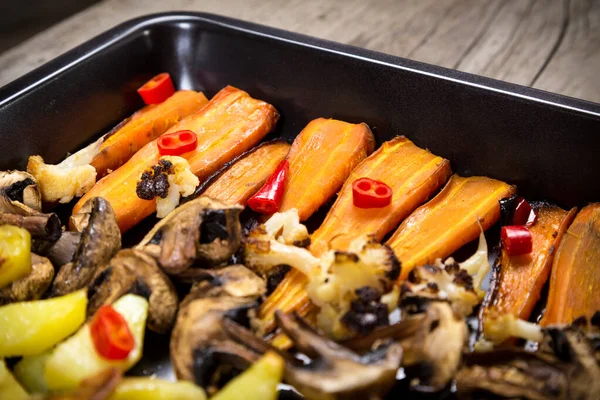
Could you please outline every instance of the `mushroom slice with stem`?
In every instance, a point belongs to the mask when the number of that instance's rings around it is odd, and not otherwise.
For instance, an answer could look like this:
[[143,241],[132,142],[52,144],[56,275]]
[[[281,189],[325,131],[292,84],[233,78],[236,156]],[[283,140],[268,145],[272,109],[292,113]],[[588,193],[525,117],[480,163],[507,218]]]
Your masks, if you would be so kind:
[[58,268],[72,261],[79,242],[81,239],[81,232],[63,231],[60,236],[56,241],[38,240],[33,241],[32,246],[35,250],[35,252],[48,258],[56,268]]
[[36,212],[40,213],[42,209],[41,196],[40,191],[34,177],[30,173],[16,170],[11,171],[0,171],[0,212],[5,213],[10,213],[22,215],[30,215]]
[[89,200],[80,210],[77,217],[79,222],[75,225],[81,230],[81,239],[78,244],[75,252],[72,261],[60,268],[50,290],[50,297],[63,295],[88,286],[99,267],[106,265],[121,247],[121,236],[114,213],[111,206],[106,200],[98,197]]
[[0,306],[3,305],[16,302],[37,300],[41,298],[43,294],[48,288],[52,282],[55,272],[53,266],[47,258],[31,253],[32,269],[28,275],[0,289]]
[[513,347],[509,347],[488,352],[476,352],[464,355],[463,365],[456,375],[457,395],[461,398],[471,398],[474,393],[487,394],[508,398],[517,398],[534,400],[551,399],[598,399],[600,395],[600,366],[597,356],[599,351],[595,346],[592,339],[587,337],[580,327],[572,325],[567,327],[551,327],[543,330],[544,342],[536,353]]
[[87,314],[89,319],[102,305],[111,304],[125,294],[132,293],[147,297],[149,302],[147,325],[150,330],[160,333],[167,333],[174,324],[178,305],[178,297],[174,287],[170,280],[160,269],[153,258],[139,251],[128,249],[121,250],[110,260],[109,264],[98,271],[88,288],[88,301]]
[[62,230],[59,218],[54,214],[45,214],[41,212],[41,196],[36,182],[33,176],[25,172],[19,171],[0,171],[0,225],[5,224],[18,226],[28,230],[34,238],[54,241],[59,238]]
[[464,318],[455,312],[449,302],[416,297],[412,297],[403,300],[402,309],[405,314],[424,314],[425,318],[420,324],[418,330],[412,335],[400,340],[404,352],[403,367],[407,368],[406,374],[411,380],[411,387],[416,390],[424,392],[434,392],[442,389],[450,383],[459,367],[463,350],[467,342],[469,332]]
[[242,369],[259,358],[258,354],[230,339],[223,330],[223,322],[227,317],[243,323],[247,322],[258,305],[258,300],[266,291],[264,280],[242,265],[234,265],[217,269],[207,271],[206,280],[194,284],[190,292],[181,303],[171,338],[170,345],[171,359],[177,378],[193,381],[209,390],[217,384],[222,373],[229,372],[222,368],[236,367]]
[[213,267],[224,263],[238,250],[241,240],[241,225],[239,221],[239,216],[244,207],[237,205],[229,205],[207,197],[200,197],[178,207],[159,222],[153,228],[135,248],[142,251],[157,259],[159,264],[167,274],[176,275],[185,272],[198,262],[205,267]]
[[402,349],[400,345],[391,341],[384,342],[362,354],[357,353],[329,339],[315,331],[298,315],[276,312],[276,319],[279,326],[293,340],[295,349],[311,359],[305,364],[289,354],[273,348],[261,339],[256,337],[249,331],[230,321],[224,324],[228,334],[238,342],[243,343],[257,353],[263,353],[269,350],[277,351],[286,361],[285,380],[308,399],[381,399],[394,385],[402,357]]

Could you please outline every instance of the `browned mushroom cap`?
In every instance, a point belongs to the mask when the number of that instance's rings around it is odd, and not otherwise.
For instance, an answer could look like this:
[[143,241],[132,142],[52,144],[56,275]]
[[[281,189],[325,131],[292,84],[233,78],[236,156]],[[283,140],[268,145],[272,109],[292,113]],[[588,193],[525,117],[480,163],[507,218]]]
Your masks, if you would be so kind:
[[115,215],[109,203],[104,199],[97,197],[87,201],[77,214],[78,226],[81,231],[81,239],[78,244],[72,261],[60,268],[50,290],[50,296],[60,296],[82,288],[87,287],[99,268],[107,264],[121,247],[121,237]]
[[241,226],[238,218],[244,207],[236,205],[229,205],[207,197],[200,197],[177,208],[159,222],[155,226],[146,236],[136,248],[147,253],[157,259],[160,265],[166,273],[176,275],[182,273],[198,262],[204,267],[211,267],[219,265],[227,261],[239,248],[241,241]]
[[406,313],[424,314],[424,318],[420,324],[418,330],[412,335],[400,340],[404,352],[403,367],[409,367],[418,366],[416,377],[412,377],[407,370],[407,374],[412,378],[411,385],[416,390],[428,392],[441,390],[448,385],[453,378],[460,364],[463,349],[467,343],[468,335],[468,328],[464,319],[459,315],[455,313],[452,307],[448,302],[416,297],[409,298],[410,304],[405,303],[401,306]]
[[594,353],[598,352],[591,339],[586,337],[580,328],[573,326],[565,328],[555,327],[544,330],[545,342],[536,353],[514,347],[480,353],[464,354],[463,364],[456,376],[457,391],[460,398],[471,398],[474,393],[486,393],[501,397],[537,400],[548,399],[582,399],[591,400],[600,398],[600,366]]
[[0,225],[7,224],[18,226],[28,230],[33,238],[55,241],[59,238],[62,230],[59,218],[53,213],[47,214],[41,213],[41,197],[39,189],[32,175],[21,171],[0,171]]
[[193,381],[208,389],[219,378],[221,365],[229,367],[233,366],[242,369],[259,357],[257,353],[230,339],[223,330],[223,321],[227,318],[245,322],[249,317],[249,313],[259,305],[257,301],[265,292],[264,281],[243,265],[235,265],[209,271],[212,278],[193,285],[192,289],[182,302],[171,338],[170,347],[171,359],[177,378]]
[[34,213],[40,213],[42,204],[40,191],[34,178],[30,173],[15,170],[11,171],[0,171],[0,213],[9,213],[23,215],[30,215]]
[[32,248],[35,252],[48,258],[56,268],[58,268],[72,261],[76,250],[81,238],[81,232],[63,231],[57,241],[37,240],[32,241]]
[[49,287],[54,276],[54,268],[47,258],[31,253],[32,269],[28,275],[18,280],[13,282],[0,290],[0,305],[16,302],[36,300],[40,298]]
[[148,298],[149,305],[147,325],[150,330],[160,333],[165,333],[169,331],[174,323],[178,305],[178,299],[176,291],[168,277],[161,271],[153,258],[141,252],[129,249],[125,249],[118,252],[110,261],[108,265],[100,269],[90,284],[88,290],[88,307],[87,311],[89,319],[102,305],[111,304],[125,294],[130,293],[138,294]]

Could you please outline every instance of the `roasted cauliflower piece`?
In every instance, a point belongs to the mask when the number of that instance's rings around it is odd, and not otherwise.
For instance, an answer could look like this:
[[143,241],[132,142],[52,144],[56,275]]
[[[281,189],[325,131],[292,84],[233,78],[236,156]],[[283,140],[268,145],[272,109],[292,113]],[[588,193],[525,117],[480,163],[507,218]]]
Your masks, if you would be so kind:
[[305,248],[310,241],[307,229],[299,220],[298,212],[295,208],[285,212],[273,214],[265,223],[252,230],[245,240],[243,247],[243,253],[245,265],[261,276],[268,279],[270,275],[276,271],[278,266],[287,265],[307,274],[319,264],[319,259],[315,257]]
[[320,308],[317,318],[317,326],[334,339],[344,339],[355,333],[367,333],[376,327],[388,324],[387,315],[389,311],[385,305],[381,303],[381,296],[391,290],[395,281],[400,273],[400,264],[393,252],[387,245],[380,244],[368,238],[361,237],[354,240],[350,245],[347,252],[342,252],[331,250],[323,255],[317,268],[313,268],[308,274],[310,280],[306,288],[311,301]]
[[539,325],[518,318],[512,314],[499,314],[491,310],[486,316],[483,322],[483,331],[485,339],[496,345],[502,343],[510,338],[519,338],[536,342],[540,342],[543,338],[542,329]]
[[102,140],[101,139],[68,157],[60,163],[56,165],[46,164],[41,156],[37,155],[29,157],[27,170],[36,180],[41,192],[43,202],[55,202],[66,203],[70,202],[73,198],[82,196],[93,187],[96,182],[96,171],[94,167],[90,165],[91,161],[99,151]]
[[367,237],[360,237],[354,240],[345,252],[331,250],[318,258],[301,246],[306,245],[309,241],[306,227],[299,222],[297,211],[293,209],[283,213],[276,213],[264,224],[251,231],[244,244],[244,264],[260,275],[267,278],[281,265],[287,265],[300,271],[308,277],[307,293],[312,302],[320,308],[317,318],[317,325],[331,337],[337,339],[345,338],[359,332],[369,332],[376,327],[387,323],[388,308],[382,300],[382,296],[391,290],[394,282],[400,274],[400,263],[390,248]]
[[164,156],[159,159],[158,164],[147,170],[144,171],[136,187],[136,192],[139,197],[145,200],[151,200],[156,198],[157,211],[156,216],[159,218],[164,218],[179,205],[180,198],[191,195],[199,184],[199,180],[190,170],[190,166],[186,159],[176,156]]

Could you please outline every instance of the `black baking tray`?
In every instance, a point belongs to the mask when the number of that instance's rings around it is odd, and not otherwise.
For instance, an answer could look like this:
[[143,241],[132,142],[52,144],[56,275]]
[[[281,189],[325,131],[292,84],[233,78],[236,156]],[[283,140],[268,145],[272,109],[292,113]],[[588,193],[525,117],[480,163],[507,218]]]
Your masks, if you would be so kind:
[[[485,175],[516,184],[522,194],[533,199],[551,199],[565,207],[577,206],[600,199],[600,168],[596,165],[600,152],[600,105],[495,80],[210,14],[177,12],[145,16],[119,25],[0,89],[0,170],[24,168],[29,155],[40,154],[49,162],[56,162],[104,132],[143,105],[134,91],[146,80],[158,72],[169,71],[179,88],[201,90],[210,97],[226,85],[233,85],[275,105],[282,117],[273,136],[292,140],[310,120],[319,117],[331,117],[353,122],[365,122],[372,128],[379,143],[398,135],[405,135],[417,144],[451,160],[453,171],[463,175]],[[144,359],[134,370],[134,374],[170,376],[167,353],[156,348],[166,349],[168,338],[149,334]]]

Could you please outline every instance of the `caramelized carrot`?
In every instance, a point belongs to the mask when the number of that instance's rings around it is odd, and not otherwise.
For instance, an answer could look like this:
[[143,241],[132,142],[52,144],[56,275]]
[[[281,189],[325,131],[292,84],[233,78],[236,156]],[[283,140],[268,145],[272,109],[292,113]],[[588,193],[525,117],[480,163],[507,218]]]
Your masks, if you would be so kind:
[[105,139],[101,145],[100,152],[93,158],[91,165],[97,170],[97,179],[101,178],[111,171],[115,170],[126,162],[140,149],[149,142],[155,139],[177,123],[183,118],[197,111],[205,105],[208,101],[203,93],[187,90],[182,90],[177,92],[160,104],[146,106],[116,126],[105,135]]
[[[267,103],[252,98],[244,91],[228,86],[220,91],[208,104],[194,114],[187,117],[169,129],[166,133],[182,130],[191,130],[198,135],[198,144],[196,149],[182,155],[189,162],[191,171],[199,177],[201,181],[208,177],[229,161],[256,145],[274,126],[278,118],[278,114],[274,107]],[[156,210],[156,200],[141,200],[136,193],[136,185],[144,171],[157,163],[160,157],[155,140],[144,146],[125,164],[99,181],[74,207],[73,214],[91,197],[102,197],[109,201],[116,215],[119,226],[123,233]]]
[[280,211],[286,211],[292,208],[298,209],[300,220],[304,221],[339,190],[351,171],[374,150],[374,138],[367,124],[353,124],[332,119],[319,118],[310,122],[300,133],[294,141],[287,157],[290,164],[288,179]]
[[429,202],[415,210],[400,226],[387,243],[394,251],[402,264],[402,270],[399,280],[404,280],[414,267],[433,262],[438,258],[446,258],[467,243],[477,238],[480,233],[479,222],[485,231],[499,219],[500,213],[498,200],[513,195],[515,188],[503,182],[485,177],[473,177],[465,178],[454,174],[440,193]]
[[290,147],[288,143],[281,141],[265,143],[253,149],[236,160],[228,167],[204,190],[202,194],[229,204],[235,204],[246,205],[247,200],[260,189],[267,179],[274,171],[277,166],[288,154]]
[[556,324],[568,324],[580,317],[585,317],[589,320],[600,307],[600,203],[593,203],[585,207],[578,213],[573,222],[567,230],[559,246],[553,262],[547,306],[544,316],[540,324],[544,326]]
[[[344,185],[337,199],[319,228],[312,234],[310,250],[314,255],[319,256],[331,246],[338,250],[344,250],[355,237],[366,234],[373,235],[378,242],[417,207],[423,203],[445,183],[451,173],[449,161],[418,147],[405,137],[397,137],[385,143],[375,152],[354,169]],[[353,205],[352,183],[363,176],[386,183],[393,191],[392,202],[389,206],[382,208],[361,209]]]
[[[340,250],[346,250],[346,246],[357,236],[368,234],[380,240],[418,206],[427,200],[447,179],[451,173],[448,161],[414,145],[411,141],[404,137],[398,137],[385,143],[376,151],[353,170],[321,226],[311,236],[311,252],[316,256],[320,256],[331,247]],[[304,288],[307,283],[306,277],[299,271],[292,269],[260,308],[260,315],[269,330],[273,325],[275,310],[294,311],[304,315],[310,308],[310,302]],[[361,176],[385,182],[393,190],[392,205],[379,209],[361,209],[353,206],[352,183]]]
[[532,236],[532,253],[518,256],[508,256],[505,250],[502,251],[500,264],[494,290],[494,295],[489,304],[484,310],[484,319],[487,312],[492,309],[501,314],[511,314],[523,320],[528,320],[535,305],[541,296],[541,292],[550,274],[555,253],[559,246],[564,233],[575,217],[576,208],[566,211],[557,206],[546,203],[531,203],[538,214],[536,221],[529,229]]

